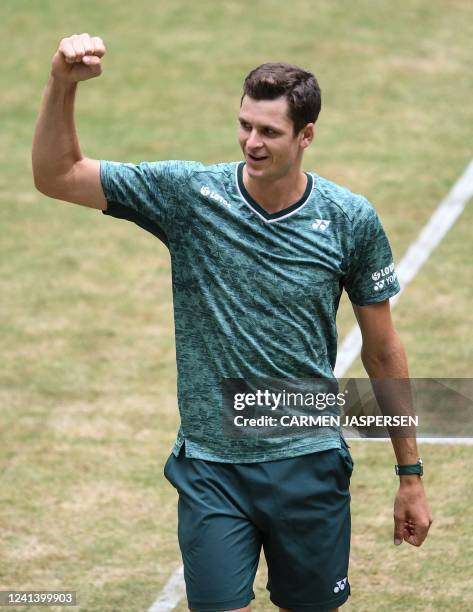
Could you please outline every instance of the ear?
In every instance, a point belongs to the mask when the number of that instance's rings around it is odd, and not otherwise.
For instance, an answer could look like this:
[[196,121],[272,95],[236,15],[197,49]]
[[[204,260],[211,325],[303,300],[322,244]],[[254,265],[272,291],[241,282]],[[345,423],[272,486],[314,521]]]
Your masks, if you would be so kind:
[[301,137],[300,143],[302,148],[306,148],[310,145],[314,138],[315,134],[315,130],[314,123],[309,123],[300,131],[300,139]]

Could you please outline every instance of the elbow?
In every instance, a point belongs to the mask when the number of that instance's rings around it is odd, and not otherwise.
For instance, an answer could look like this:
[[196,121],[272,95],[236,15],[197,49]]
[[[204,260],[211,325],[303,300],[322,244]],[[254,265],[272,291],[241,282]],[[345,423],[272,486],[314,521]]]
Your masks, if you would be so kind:
[[361,352],[361,358],[363,365],[369,376],[374,377],[403,377],[407,376],[407,361],[405,351],[402,343],[397,335],[394,335],[389,341],[375,348],[363,346]]
[[43,182],[40,177],[36,176],[38,175],[33,174],[34,184],[36,190],[45,195],[49,195],[47,187]]
[[57,182],[51,179],[46,177],[44,172],[38,168],[33,165],[33,177],[34,187],[41,193],[51,198],[61,199],[61,193]]
[[76,163],[57,169],[53,166],[47,166],[44,162],[40,163],[33,157],[32,166],[32,170],[34,185],[37,190],[43,194],[51,198],[65,200],[69,197],[75,183]]
[[45,195],[49,195],[49,191],[50,191],[47,179],[45,181],[44,173],[40,167],[35,163],[33,158],[32,169],[34,187],[40,192]]
[[41,181],[36,181],[35,179],[34,183],[35,187],[39,192],[48,197],[56,199],[61,199],[59,193],[53,189],[52,190],[51,186],[46,184]]
[[384,368],[385,364],[389,361],[389,354],[385,353],[375,353],[371,351],[367,351],[362,349],[361,354],[361,360],[364,367],[369,376],[376,377],[378,372],[381,372]]
[[66,197],[64,191],[60,190],[56,185],[38,180],[38,181],[35,180],[34,184],[36,189],[41,193],[46,196],[52,199],[61,200],[66,200]]

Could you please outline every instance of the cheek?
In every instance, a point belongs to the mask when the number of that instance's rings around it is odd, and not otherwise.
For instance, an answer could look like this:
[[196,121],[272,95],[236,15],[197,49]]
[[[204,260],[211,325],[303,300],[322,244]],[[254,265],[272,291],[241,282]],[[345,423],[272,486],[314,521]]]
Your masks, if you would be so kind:
[[287,146],[282,146],[278,147],[275,151],[275,155],[282,161],[291,161],[296,158],[296,153],[294,148],[286,145]]

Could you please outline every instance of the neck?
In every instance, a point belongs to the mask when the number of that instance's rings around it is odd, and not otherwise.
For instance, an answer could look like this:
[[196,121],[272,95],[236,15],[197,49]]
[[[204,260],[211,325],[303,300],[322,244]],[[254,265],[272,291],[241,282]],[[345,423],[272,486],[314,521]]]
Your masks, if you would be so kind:
[[248,174],[246,164],[243,171],[243,180],[245,187],[255,201],[269,213],[276,213],[290,206],[299,200],[303,195],[307,185],[307,177],[301,170],[300,165],[285,175],[279,178],[266,180],[253,177]]

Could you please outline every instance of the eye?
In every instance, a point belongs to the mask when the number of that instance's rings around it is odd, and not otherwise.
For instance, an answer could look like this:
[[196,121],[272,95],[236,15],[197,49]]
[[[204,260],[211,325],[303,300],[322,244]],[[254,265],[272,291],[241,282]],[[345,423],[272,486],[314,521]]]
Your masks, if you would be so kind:
[[277,134],[277,132],[270,128],[266,128],[265,130],[265,134],[271,137],[272,136],[276,136]]
[[240,126],[242,129],[247,131],[251,129],[251,127],[247,122],[241,121],[240,122]]

